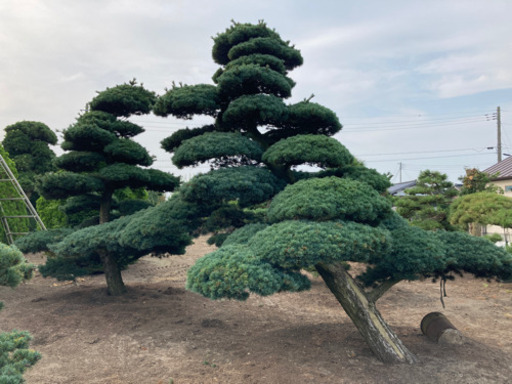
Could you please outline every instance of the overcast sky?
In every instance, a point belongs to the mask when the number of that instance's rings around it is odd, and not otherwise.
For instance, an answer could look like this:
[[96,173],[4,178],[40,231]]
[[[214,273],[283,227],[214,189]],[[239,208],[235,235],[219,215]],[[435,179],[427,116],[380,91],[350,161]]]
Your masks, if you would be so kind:
[[[496,142],[496,107],[501,106],[503,152],[512,153],[512,0],[386,0],[265,0],[253,1],[229,0],[0,0],[0,129],[21,120],[42,121],[56,131],[68,127],[96,92],[135,78],[160,95],[174,81],[190,84],[209,83],[217,67],[211,59],[212,36],[229,28],[231,20],[256,23],[260,18],[303,53],[304,65],[289,74],[298,83],[289,102],[296,102],[315,94],[314,100],[335,111],[345,128],[336,137],[358,158],[379,171],[393,173],[393,182],[404,181],[416,178],[419,172],[427,168],[447,173],[452,181],[463,175],[465,167],[487,168],[496,162]],[[154,167],[173,172],[169,154],[160,149],[160,141],[180,127],[194,127],[194,123],[148,116],[133,118],[148,130],[138,138],[157,159]]]

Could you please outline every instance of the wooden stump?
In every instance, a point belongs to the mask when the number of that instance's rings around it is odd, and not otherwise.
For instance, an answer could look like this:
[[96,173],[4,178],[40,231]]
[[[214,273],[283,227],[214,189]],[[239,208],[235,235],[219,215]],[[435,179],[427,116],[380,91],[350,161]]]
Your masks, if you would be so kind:
[[447,344],[460,345],[464,342],[462,334],[457,329],[446,317],[445,315],[439,312],[431,312],[424,317],[421,322],[421,329],[423,334],[433,341],[443,344]]

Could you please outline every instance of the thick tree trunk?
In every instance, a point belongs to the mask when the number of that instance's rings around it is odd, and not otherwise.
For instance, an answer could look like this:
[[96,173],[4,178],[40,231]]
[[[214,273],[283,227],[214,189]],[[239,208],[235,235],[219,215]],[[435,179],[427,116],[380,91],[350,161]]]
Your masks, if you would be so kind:
[[107,222],[110,221],[110,213],[112,202],[112,198],[113,192],[109,189],[107,188],[104,192],[101,197],[99,216],[99,224],[102,224]]
[[103,250],[99,250],[98,252],[102,261],[109,295],[116,296],[122,295],[126,292],[126,288],[123,281],[120,269],[115,259],[110,256],[107,252]]
[[389,363],[414,363],[418,360],[404,345],[383,319],[376,307],[374,302],[368,300],[367,296],[341,264],[319,264],[315,267],[329,288],[353,322],[373,352],[382,362]]

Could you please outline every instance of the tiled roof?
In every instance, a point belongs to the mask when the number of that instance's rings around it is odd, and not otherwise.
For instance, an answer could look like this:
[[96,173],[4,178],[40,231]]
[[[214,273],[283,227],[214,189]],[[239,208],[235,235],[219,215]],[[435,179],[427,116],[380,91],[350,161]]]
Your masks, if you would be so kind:
[[490,175],[494,174],[499,173],[498,178],[497,176],[496,180],[503,179],[507,179],[512,178],[512,156],[508,157],[502,161],[482,171]]

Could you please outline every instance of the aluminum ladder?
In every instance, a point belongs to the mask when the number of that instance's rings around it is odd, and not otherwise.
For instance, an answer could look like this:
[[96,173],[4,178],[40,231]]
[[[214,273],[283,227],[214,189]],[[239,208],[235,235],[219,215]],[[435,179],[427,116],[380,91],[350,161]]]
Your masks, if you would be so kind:
[[[0,196],[0,222],[4,230],[8,244],[13,244],[15,237],[28,234],[28,232],[12,232],[9,224],[9,220],[21,219],[25,218],[34,219],[41,230],[46,230],[45,226],[23,189],[9,167],[2,155],[0,153],[0,183],[10,183],[14,189],[13,196]],[[27,209],[27,215],[6,215],[3,204],[8,201],[22,201]]]

